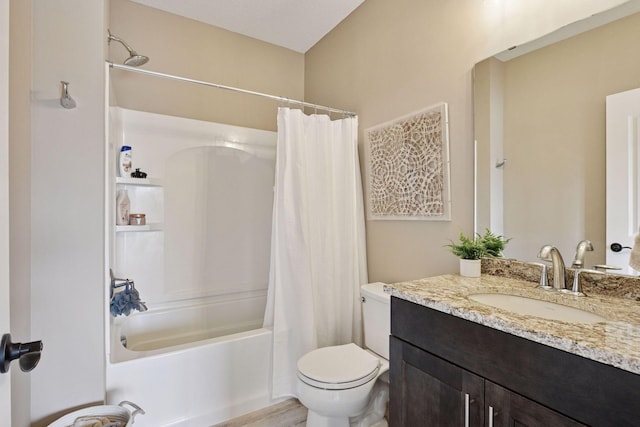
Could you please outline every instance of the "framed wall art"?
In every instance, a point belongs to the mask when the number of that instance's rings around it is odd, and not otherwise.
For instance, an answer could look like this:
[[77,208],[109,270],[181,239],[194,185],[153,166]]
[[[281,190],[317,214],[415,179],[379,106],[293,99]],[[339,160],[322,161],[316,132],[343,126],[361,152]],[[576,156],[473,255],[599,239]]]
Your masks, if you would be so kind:
[[365,145],[367,185],[367,220],[450,220],[451,209],[449,144],[448,137],[448,110],[446,102],[435,105],[365,130]]

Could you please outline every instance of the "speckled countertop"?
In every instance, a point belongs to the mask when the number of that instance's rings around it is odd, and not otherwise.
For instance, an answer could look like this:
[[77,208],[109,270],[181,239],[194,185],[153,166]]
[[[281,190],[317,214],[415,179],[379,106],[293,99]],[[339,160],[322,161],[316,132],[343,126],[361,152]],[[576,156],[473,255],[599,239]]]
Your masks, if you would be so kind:
[[[484,274],[479,278],[467,278],[456,275],[446,275],[399,283],[385,286],[385,290],[393,296],[524,338],[632,372],[640,375],[640,301],[604,295],[591,294],[587,297],[579,297],[536,288],[536,283],[519,279]],[[482,304],[469,299],[469,295],[479,293],[503,293],[553,302],[589,311],[606,318],[606,322],[587,324],[565,322],[524,315]]]

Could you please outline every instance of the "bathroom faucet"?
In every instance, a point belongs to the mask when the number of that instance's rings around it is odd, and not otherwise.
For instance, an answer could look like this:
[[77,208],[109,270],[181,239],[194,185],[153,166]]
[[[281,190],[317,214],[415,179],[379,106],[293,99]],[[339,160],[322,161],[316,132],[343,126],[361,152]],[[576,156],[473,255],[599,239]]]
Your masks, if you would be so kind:
[[586,251],[593,251],[592,243],[588,240],[583,240],[578,243],[576,250],[575,256],[572,264],[572,268],[580,269],[584,268],[584,257]]
[[543,260],[552,262],[553,284],[553,289],[558,290],[565,290],[566,288],[565,265],[562,257],[559,251],[556,247],[549,245],[545,245],[540,250],[537,257]]

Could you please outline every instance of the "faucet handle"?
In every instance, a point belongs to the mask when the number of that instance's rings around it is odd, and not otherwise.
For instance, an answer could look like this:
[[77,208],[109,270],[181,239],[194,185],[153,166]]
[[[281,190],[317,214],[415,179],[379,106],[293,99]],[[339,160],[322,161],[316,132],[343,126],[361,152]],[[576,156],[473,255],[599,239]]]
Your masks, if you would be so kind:
[[539,285],[538,287],[544,289],[552,289],[548,282],[548,275],[547,271],[548,269],[547,265],[543,264],[542,263],[542,268],[540,280]]
[[617,266],[607,265],[594,265],[594,269],[599,272],[602,273],[604,273],[608,271],[615,271],[622,270],[622,268]]
[[566,292],[575,296],[579,296],[583,297],[587,295],[582,292],[582,288],[580,280],[580,273],[583,271],[587,272],[591,272],[592,271],[578,268],[574,270],[574,271],[572,287],[571,291],[566,290],[568,291]]
[[547,265],[542,263],[533,262],[529,264],[541,267],[541,272],[539,284],[537,287],[539,288],[546,289],[552,289],[548,282],[548,267]]

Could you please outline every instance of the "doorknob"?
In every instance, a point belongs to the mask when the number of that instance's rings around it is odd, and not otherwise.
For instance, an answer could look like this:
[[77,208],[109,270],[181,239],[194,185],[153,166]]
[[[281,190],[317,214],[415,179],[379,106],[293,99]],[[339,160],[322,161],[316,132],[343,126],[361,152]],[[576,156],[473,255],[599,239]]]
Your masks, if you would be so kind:
[[619,243],[613,243],[610,245],[610,249],[614,252],[620,252],[624,249],[632,249],[631,247],[627,246],[623,246]]
[[8,372],[10,363],[12,361],[18,359],[20,368],[23,372],[28,372],[34,369],[38,363],[40,359],[43,346],[41,341],[37,341],[28,343],[11,343],[11,334],[4,334],[0,342],[0,373],[4,373]]

